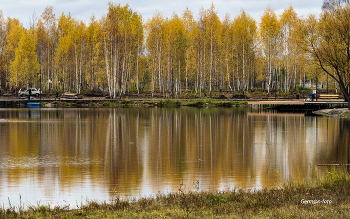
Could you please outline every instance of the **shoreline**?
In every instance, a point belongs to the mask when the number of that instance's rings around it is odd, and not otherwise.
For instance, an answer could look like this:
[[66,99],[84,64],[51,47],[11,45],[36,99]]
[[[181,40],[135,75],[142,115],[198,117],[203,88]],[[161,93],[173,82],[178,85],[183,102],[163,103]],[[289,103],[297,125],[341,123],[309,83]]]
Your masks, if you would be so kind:
[[48,99],[38,100],[36,99],[28,101],[29,100],[8,100],[9,106],[11,101],[17,106],[21,108],[26,106],[27,102],[36,103],[41,103],[40,108],[117,108],[122,107],[126,108],[139,107],[200,107],[198,108],[207,107],[229,107],[248,106],[248,101],[244,100],[211,99],[206,99],[64,99],[58,100]]
[[[135,99],[69,99],[63,98],[59,100],[49,99],[34,99],[29,101],[24,99],[7,99],[2,101],[15,102],[21,108],[25,108],[27,102],[40,103],[40,108],[127,108],[150,107],[161,107],[165,108],[170,107],[195,107],[199,108],[208,107],[228,107],[226,108],[234,107],[249,106],[251,101],[258,101],[260,100],[244,99],[216,99],[212,98],[194,99],[159,99],[155,98]],[[312,115],[345,118],[350,118],[350,110],[347,108],[334,108],[332,109],[324,109],[312,111]],[[290,101],[295,102],[298,100],[283,99],[285,100],[278,100],[287,102]],[[271,100],[271,104],[263,104],[267,107],[272,104],[273,105],[276,101]],[[270,100],[262,100],[266,102]],[[9,108],[13,107],[10,104]]]
[[331,109],[324,109],[311,112],[316,115],[331,117],[346,118],[350,118],[350,110],[347,108],[335,108]]
[[118,197],[110,202],[102,202],[90,201],[85,205],[81,205],[76,208],[71,208],[68,206],[30,206],[25,211],[22,206],[5,209],[0,208],[0,218],[104,218],[214,218],[212,217],[227,218],[302,218],[306,216],[314,218],[347,218],[350,214],[350,201],[348,192],[350,189],[350,177],[346,168],[334,168],[319,179],[316,174],[312,181],[306,181],[302,180],[296,181],[291,180],[282,188],[255,190],[246,190],[238,189],[222,191],[206,191],[198,192],[196,191],[184,192],[180,188],[178,192],[169,194],[158,194],[156,197],[125,200]]

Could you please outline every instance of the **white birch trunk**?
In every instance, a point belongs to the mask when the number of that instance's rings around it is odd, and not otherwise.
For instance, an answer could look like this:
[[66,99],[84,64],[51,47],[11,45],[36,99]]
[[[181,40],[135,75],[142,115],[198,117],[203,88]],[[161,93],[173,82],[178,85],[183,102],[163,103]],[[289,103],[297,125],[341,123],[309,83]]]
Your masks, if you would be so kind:
[[105,59],[106,69],[107,77],[107,81],[109,90],[109,94],[111,98],[112,96],[111,82],[110,79],[110,68],[108,60],[109,60],[108,57],[107,47],[106,43],[106,39],[104,39],[104,47]]
[[211,30],[211,47],[210,61],[210,65],[209,80],[209,92],[211,97],[212,85],[212,71],[213,55],[213,49],[212,47],[213,47],[212,43],[213,44],[212,40],[213,41],[212,37],[213,38],[212,34],[213,34]]

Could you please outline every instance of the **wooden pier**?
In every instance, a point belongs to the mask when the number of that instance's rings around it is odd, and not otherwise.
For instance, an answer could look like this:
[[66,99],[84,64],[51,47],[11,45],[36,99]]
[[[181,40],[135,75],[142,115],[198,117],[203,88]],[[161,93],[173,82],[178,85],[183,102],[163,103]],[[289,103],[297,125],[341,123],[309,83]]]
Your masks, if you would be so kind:
[[248,101],[248,105],[258,105],[259,108],[267,108],[272,109],[283,112],[305,112],[314,111],[322,109],[327,109],[331,108],[340,107],[344,108],[348,107],[348,102],[336,101],[301,101],[297,100],[295,101],[280,101],[266,100],[262,100],[260,101]]

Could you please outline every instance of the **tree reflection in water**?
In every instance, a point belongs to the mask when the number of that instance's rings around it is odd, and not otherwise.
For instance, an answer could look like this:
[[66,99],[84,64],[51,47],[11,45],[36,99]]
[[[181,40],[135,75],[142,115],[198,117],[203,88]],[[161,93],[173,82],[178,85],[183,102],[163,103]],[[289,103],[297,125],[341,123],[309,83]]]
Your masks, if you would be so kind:
[[[60,204],[67,200],[74,204],[83,196],[92,199],[107,200],[117,195],[139,197],[157,193],[177,192],[182,182],[181,189],[201,191],[240,188],[269,188],[282,186],[285,180],[310,178],[315,171],[315,166],[320,163],[349,163],[349,121],[331,118],[305,116],[301,114],[285,114],[262,112],[249,112],[243,109],[233,108],[176,108],[172,109],[156,108],[118,108],[114,109],[8,109],[0,111],[0,194],[2,202],[6,205],[8,196],[16,200],[21,195],[32,204],[34,199],[53,204]],[[326,168],[318,168],[320,175]]]

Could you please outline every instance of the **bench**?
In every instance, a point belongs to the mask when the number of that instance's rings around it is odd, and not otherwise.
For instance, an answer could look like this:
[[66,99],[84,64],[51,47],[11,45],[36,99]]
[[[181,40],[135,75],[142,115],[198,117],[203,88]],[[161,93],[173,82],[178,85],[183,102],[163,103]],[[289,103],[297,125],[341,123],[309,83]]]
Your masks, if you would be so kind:
[[319,97],[319,99],[338,99],[339,98],[339,94],[320,94]]
[[66,92],[62,94],[62,98],[71,99],[82,99],[82,95],[81,95],[77,93],[72,93]]

